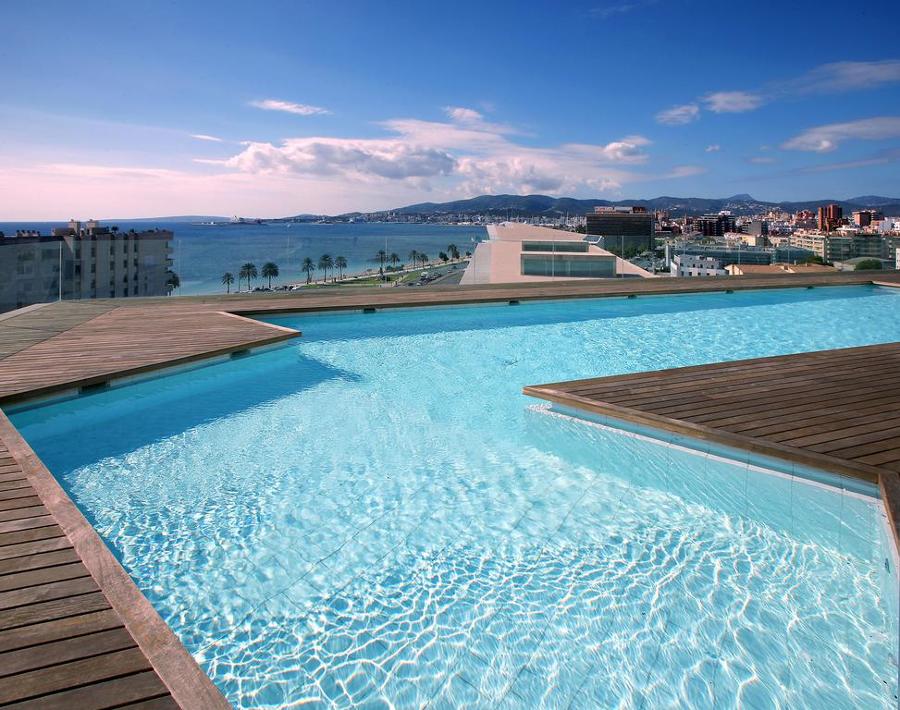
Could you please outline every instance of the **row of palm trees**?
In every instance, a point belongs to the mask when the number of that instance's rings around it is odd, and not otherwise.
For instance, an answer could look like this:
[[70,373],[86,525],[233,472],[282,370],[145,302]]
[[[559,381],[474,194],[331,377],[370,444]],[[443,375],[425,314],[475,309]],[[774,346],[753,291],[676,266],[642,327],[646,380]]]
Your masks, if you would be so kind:
[[[252,280],[261,275],[261,277],[268,280],[268,286],[271,290],[271,280],[279,276],[279,268],[277,264],[273,262],[266,262],[258,273],[255,263],[248,262],[242,265],[238,273],[237,283],[239,291],[241,286],[242,281],[246,279],[248,290],[252,290]],[[226,285],[227,293],[230,293],[230,287],[235,281],[235,275],[231,272],[226,272],[222,275],[221,284]]]
[[[332,281],[334,278],[334,269],[338,270],[338,280],[342,280],[344,271],[348,265],[347,259],[340,255],[334,257],[326,253],[319,257],[317,262],[309,257],[303,259],[300,270],[306,273],[306,284],[312,283],[312,273],[318,269],[323,272],[323,278],[327,281],[330,269]],[[259,271],[254,263],[248,262],[241,266],[237,276],[237,289],[240,290],[242,283],[246,280],[248,290],[252,290],[252,281],[260,276],[268,281],[268,288],[271,289],[272,279],[279,276],[279,266],[273,262],[266,262]],[[373,261],[380,262],[380,274],[384,279],[385,265],[389,262],[394,269],[402,261],[397,253],[388,253],[384,250],[379,250]],[[426,253],[412,250],[407,257],[415,269],[421,264],[423,268],[431,261]],[[455,244],[449,244],[445,253],[441,251],[438,256],[441,261],[456,260],[460,259],[460,252]],[[231,272],[224,272],[220,282],[225,285],[228,293],[235,282],[235,275]],[[467,250],[466,255],[471,255]]]

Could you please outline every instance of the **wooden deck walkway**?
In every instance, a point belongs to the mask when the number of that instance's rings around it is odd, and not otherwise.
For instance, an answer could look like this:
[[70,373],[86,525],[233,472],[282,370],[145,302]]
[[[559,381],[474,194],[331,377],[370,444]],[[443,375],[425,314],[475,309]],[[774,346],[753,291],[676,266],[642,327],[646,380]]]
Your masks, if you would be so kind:
[[847,272],[759,277],[729,277],[698,279],[630,279],[588,282],[579,281],[462,287],[397,288],[333,288],[284,293],[267,293],[146,299],[127,299],[53,303],[0,318],[0,405],[74,387],[88,386],[111,379],[280,341],[300,334],[241,316],[348,309],[408,307],[545,299],[613,297],[748,290],[765,288],[871,284],[874,277],[884,282],[900,284],[900,272],[879,272],[875,275]]
[[879,483],[885,506],[900,545],[900,343],[880,345],[754,359],[525,387],[525,394],[623,421],[668,431]]
[[20,708],[98,708],[125,707],[162,709],[179,707],[228,708],[226,701],[143,596],[83,516],[4,416],[0,414],[0,525],[0,706]]
[[[66,708],[142,707],[225,708],[227,702],[164,623],[71,500],[0,411],[0,706]],[[252,314],[473,303],[514,300],[663,294],[871,283],[871,278],[900,285],[900,274],[837,274],[711,279],[662,279],[417,289],[338,288],[297,293],[53,303],[0,316],[0,405],[284,340],[300,333],[243,317]],[[890,410],[889,399],[859,377],[867,422],[881,422]],[[857,464],[878,472],[897,462],[884,452],[865,449]],[[819,417],[841,417],[832,396],[829,411],[819,411]],[[852,446],[871,446],[875,441],[856,439]],[[880,385],[899,379],[884,376]],[[861,460],[874,456],[879,464]]]

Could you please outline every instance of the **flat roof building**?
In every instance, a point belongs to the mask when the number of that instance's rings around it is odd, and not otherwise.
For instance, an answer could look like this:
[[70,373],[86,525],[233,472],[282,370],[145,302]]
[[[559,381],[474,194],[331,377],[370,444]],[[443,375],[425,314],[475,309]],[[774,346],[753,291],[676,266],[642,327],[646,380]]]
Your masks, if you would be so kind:
[[83,224],[73,221],[66,227],[54,228],[49,236],[31,230],[0,238],[0,312],[48,301],[63,300],[167,295],[171,263],[171,241],[174,234],[169,230],[119,231],[117,227],[107,228],[92,220]]
[[603,247],[622,256],[626,256],[630,253],[634,254],[655,249],[654,216],[642,207],[595,207],[595,211],[586,215],[585,219],[586,233],[591,236],[603,237]]
[[652,274],[589,241],[585,236],[577,233],[526,224],[505,222],[501,224],[487,226],[489,240],[478,243],[460,282],[464,285],[495,283],[514,283],[589,278],[652,277]]

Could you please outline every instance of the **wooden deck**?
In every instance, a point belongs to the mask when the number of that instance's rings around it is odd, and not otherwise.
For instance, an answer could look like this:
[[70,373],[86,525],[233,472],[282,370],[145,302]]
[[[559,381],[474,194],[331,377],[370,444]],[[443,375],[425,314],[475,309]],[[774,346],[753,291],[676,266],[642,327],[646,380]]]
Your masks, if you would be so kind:
[[[165,624],[50,473],[0,411],[0,706],[61,708],[156,707],[225,708],[226,701]],[[0,405],[294,338],[300,333],[246,318],[251,314],[457,304],[536,299],[604,297],[871,283],[872,277],[891,285],[900,284],[900,274],[836,274],[733,278],[636,280],[418,289],[378,289],[344,288],[294,293],[56,303],[0,315]],[[875,441],[855,427],[878,423],[876,431],[888,431],[887,414],[898,414],[881,388],[900,378],[873,375],[868,383],[859,375],[855,394],[840,398],[833,391],[826,408],[816,411],[818,424],[839,424],[844,403],[849,413],[864,412],[845,443],[859,455],[849,461],[875,475],[897,468],[887,449],[872,450]],[[707,403],[707,414],[726,418],[727,400],[725,410]],[[807,442],[806,451],[828,442]],[[867,354],[856,362],[875,363]],[[579,394],[565,393],[568,404]],[[799,435],[815,438],[817,429]],[[755,415],[770,414],[764,406]],[[678,405],[675,389],[670,404]],[[757,399],[757,391],[743,397]]]
[[900,343],[870,346],[737,361],[525,387],[525,394],[616,419],[690,436],[878,483],[897,539],[900,545]]
[[857,273],[849,272],[758,277],[729,277],[698,279],[630,279],[589,282],[580,281],[461,287],[397,288],[333,288],[284,293],[267,293],[147,299],[127,299],[53,303],[0,317],[0,405],[69,388],[93,385],[110,379],[282,341],[300,333],[239,316],[348,309],[408,307],[548,299],[614,297],[837,285],[870,284],[874,278],[886,283],[900,284],[898,272]]
[[113,707],[172,708],[176,707],[227,708],[225,700],[144,597],[62,489],[6,419],[0,414],[0,525],[0,705],[21,708],[108,708]]

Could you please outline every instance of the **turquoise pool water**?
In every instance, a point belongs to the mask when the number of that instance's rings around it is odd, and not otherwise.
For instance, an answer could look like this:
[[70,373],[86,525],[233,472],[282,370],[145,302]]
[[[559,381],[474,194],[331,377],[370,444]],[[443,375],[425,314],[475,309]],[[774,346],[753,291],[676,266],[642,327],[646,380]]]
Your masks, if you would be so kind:
[[900,340],[900,291],[868,287],[842,288],[352,313],[277,318],[304,331],[304,338],[279,349],[12,413],[14,422],[101,534],[151,601],[235,706],[280,707],[290,704],[389,707],[897,707],[898,599],[896,562],[879,500],[837,478],[831,487],[783,472],[766,472],[739,454],[736,461],[685,449],[686,440],[653,441],[547,411],[520,394],[526,384],[749,357]]

